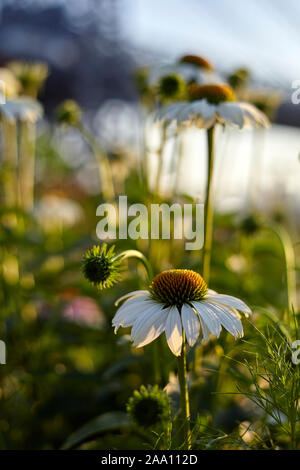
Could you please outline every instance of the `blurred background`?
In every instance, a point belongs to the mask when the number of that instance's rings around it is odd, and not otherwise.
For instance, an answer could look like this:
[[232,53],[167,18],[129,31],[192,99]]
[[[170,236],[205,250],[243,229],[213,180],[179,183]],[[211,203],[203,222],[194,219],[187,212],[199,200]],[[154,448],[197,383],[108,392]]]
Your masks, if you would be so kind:
[[[138,153],[139,119],[137,104],[137,95],[133,78],[137,67],[151,66],[158,70],[172,64],[179,57],[190,52],[208,57],[213,64],[217,64],[221,77],[226,78],[236,69],[246,66],[251,73],[251,89],[262,106],[269,106],[273,98],[273,119],[276,126],[265,136],[260,136],[260,146],[242,145],[250,139],[249,135],[234,132],[224,144],[222,158],[225,168],[230,169],[230,175],[219,182],[217,202],[221,210],[232,210],[248,204],[249,198],[260,206],[270,206],[264,196],[287,201],[289,209],[296,212],[299,205],[299,143],[300,107],[291,103],[292,82],[300,77],[300,63],[298,57],[300,7],[298,0],[288,0],[284,4],[279,0],[252,0],[246,7],[231,0],[214,0],[210,2],[166,0],[162,2],[119,0],[45,1],[31,0],[1,0],[0,65],[16,59],[47,62],[51,71],[40,97],[45,107],[46,116],[51,120],[55,108],[63,99],[72,98],[78,101],[84,108],[93,128],[104,141],[107,148],[114,145],[131,146]],[[183,176],[180,186],[183,191],[197,195],[198,175],[203,172],[199,162],[199,146],[196,141],[189,149],[189,177]],[[248,168],[259,175],[251,189],[246,175]],[[165,184],[170,182],[167,174]]]
[[[239,99],[251,102],[267,114],[273,124],[270,130],[227,130],[220,134],[216,158],[216,220],[212,280],[215,289],[234,295],[261,309],[254,319],[263,329],[276,314],[283,322],[286,305],[285,253],[299,258],[300,210],[300,105],[291,104],[292,82],[300,79],[299,41],[300,5],[299,0],[253,0],[246,2],[231,0],[65,0],[0,0],[0,80],[5,78],[12,62],[44,63],[48,68],[44,82],[36,94],[44,109],[44,117],[37,122],[35,145],[34,205],[22,215],[18,227],[11,215],[15,208],[1,206],[0,239],[1,243],[0,338],[7,342],[7,365],[0,365],[0,449],[58,449],[71,433],[94,417],[109,412],[125,413],[125,403],[136,388],[155,381],[151,367],[151,347],[143,351],[133,349],[127,335],[115,337],[110,324],[115,311],[114,302],[121,294],[145,285],[145,273],[133,264],[120,285],[101,293],[84,279],[81,272],[82,254],[96,242],[96,208],[103,200],[98,171],[90,138],[73,127],[63,128],[57,124],[57,108],[64,100],[73,99],[81,106],[84,126],[100,143],[110,162],[116,194],[128,194],[130,203],[152,201],[153,194],[141,186],[139,170],[143,163],[145,117],[136,78],[138,69],[149,67],[155,78],[168,71],[182,55],[195,54],[207,58],[215,67],[214,81],[234,84]],[[245,397],[229,396],[239,379],[250,391],[251,379],[239,366],[222,362],[223,355],[233,351],[233,342],[224,335],[219,343],[212,341],[205,347],[201,358],[203,369],[192,393],[194,406],[203,422],[212,426],[206,441],[220,437],[219,429],[226,433],[237,432],[238,438],[229,444],[238,447],[287,446],[275,423]],[[206,175],[204,131],[189,130],[183,137],[184,161],[177,181],[173,158],[174,142],[170,137],[164,152],[160,196],[168,198],[170,186],[187,202],[192,197],[203,201]],[[188,267],[199,271],[199,253],[185,253],[182,247],[161,242],[154,246],[152,262],[155,272],[172,267]],[[101,437],[82,448],[143,448],[144,436],[130,433],[127,425],[119,432],[109,423]],[[157,128],[147,128],[146,134],[150,181],[157,166]],[[166,348],[162,354],[165,369],[159,385],[165,386],[175,368],[174,359]],[[117,242],[117,250],[136,248],[148,252],[143,242],[123,241]],[[253,424],[254,430],[247,442],[239,436],[239,422]],[[267,224],[283,224],[285,232],[268,232]],[[243,345],[238,345],[232,354],[238,361],[244,358]],[[6,181],[5,157],[1,157],[2,179]],[[13,136],[9,155],[19,148]],[[258,444],[255,436],[267,427]],[[1,151],[8,152],[1,136]],[[238,82],[243,74],[243,86]],[[249,337],[254,334],[249,325]],[[261,223],[261,215],[268,223]]]

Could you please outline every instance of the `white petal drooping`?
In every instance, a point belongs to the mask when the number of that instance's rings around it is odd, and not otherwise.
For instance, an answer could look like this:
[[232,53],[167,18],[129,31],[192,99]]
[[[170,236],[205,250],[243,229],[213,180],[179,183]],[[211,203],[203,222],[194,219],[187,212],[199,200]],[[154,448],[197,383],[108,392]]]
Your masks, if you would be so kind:
[[192,347],[196,342],[199,336],[200,327],[200,323],[197,315],[193,309],[188,304],[184,304],[182,307],[181,312],[182,323],[185,333],[188,344]]
[[163,332],[165,328],[165,324],[168,312],[163,307],[154,302],[148,302],[152,305],[141,315],[137,318],[133,325],[131,336],[132,340],[137,348],[142,347],[148,344],[153,341]]
[[181,354],[182,346],[182,328],[180,316],[177,307],[170,307],[166,322],[165,331],[167,342],[172,352],[175,356],[179,356]]

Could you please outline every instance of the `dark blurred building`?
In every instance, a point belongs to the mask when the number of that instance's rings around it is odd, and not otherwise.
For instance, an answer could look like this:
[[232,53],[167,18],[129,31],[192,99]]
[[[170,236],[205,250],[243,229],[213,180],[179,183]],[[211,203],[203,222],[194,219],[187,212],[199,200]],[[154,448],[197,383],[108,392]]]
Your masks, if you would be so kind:
[[69,0],[65,2],[43,0],[22,0],[8,1],[2,0],[0,7],[0,66],[11,60],[21,59],[31,61],[44,61],[48,63],[51,70],[42,98],[47,110],[51,111],[61,100],[68,98],[74,98],[89,109],[95,109],[106,99],[113,98],[129,100],[136,98],[131,79],[134,62],[119,27],[119,17],[121,10],[120,0]]

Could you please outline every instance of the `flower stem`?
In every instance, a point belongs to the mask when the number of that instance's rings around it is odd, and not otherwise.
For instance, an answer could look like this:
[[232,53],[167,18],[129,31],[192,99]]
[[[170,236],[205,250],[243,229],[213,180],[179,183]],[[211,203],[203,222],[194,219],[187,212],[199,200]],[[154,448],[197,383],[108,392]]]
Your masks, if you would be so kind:
[[179,192],[179,185],[182,168],[182,164],[184,153],[183,133],[179,134],[177,132],[176,138],[178,142],[178,153],[175,179],[174,186],[174,194],[177,196]]
[[104,199],[110,200],[115,198],[115,194],[113,181],[110,163],[106,154],[104,150],[98,141],[94,136],[82,123],[77,125],[77,128],[82,135],[83,136],[93,152],[98,166],[99,176],[101,184],[101,188],[102,194]]
[[191,450],[191,441],[190,418],[190,411],[189,396],[186,377],[186,347],[185,336],[183,332],[183,342],[181,355],[178,358],[178,375],[180,388],[181,404],[182,415],[184,422],[184,443],[187,450]]
[[149,281],[152,281],[153,275],[153,273],[151,265],[148,260],[140,251],[136,250],[126,250],[120,254],[115,257],[114,260],[118,260],[119,259],[124,260],[130,258],[135,258],[142,262],[146,270],[148,277]]
[[163,126],[162,131],[161,141],[159,150],[158,151],[158,166],[156,178],[155,190],[155,194],[159,194],[161,179],[162,170],[163,166],[163,151],[165,146],[166,136],[166,126]]
[[203,277],[207,283],[209,283],[210,275],[211,252],[212,248],[213,230],[214,204],[213,180],[214,158],[214,127],[207,130],[208,158],[207,186],[206,187],[205,210],[205,232],[203,258]]
[[29,211],[33,209],[34,201],[34,187],[35,165],[35,144],[36,134],[35,124],[28,122],[22,122],[19,124],[20,142],[20,149],[19,169],[18,173],[19,179],[19,200],[21,207],[25,210]]
[[17,123],[9,121],[3,118],[2,119],[2,127],[1,131],[2,135],[2,169],[7,173],[2,184],[2,190],[3,192],[2,197],[5,206],[10,208],[17,206],[18,187],[17,176],[18,154],[18,132]]

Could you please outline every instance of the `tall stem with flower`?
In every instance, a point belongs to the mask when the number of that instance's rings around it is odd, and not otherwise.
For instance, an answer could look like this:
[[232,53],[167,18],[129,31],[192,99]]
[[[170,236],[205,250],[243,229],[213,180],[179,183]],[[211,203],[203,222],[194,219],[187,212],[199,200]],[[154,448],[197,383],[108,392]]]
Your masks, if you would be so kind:
[[107,200],[113,200],[115,197],[115,192],[110,163],[106,154],[99,141],[94,136],[85,126],[82,121],[82,113],[81,109],[75,101],[71,100],[66,100],[57,108],[57,118],[59,123],[65,125],[73,127],[78,130],[93,152],[97,165],[103,198]]
[[[219,337],[223,325],[234,337],[238,338],[243,336],[243,330],[237,309],[250,315],[251,311],[239,298],[213,293],[208,290],[206,283],[199,273],[189,270],[175,269],[173,270],[165,271],[155,276],[148,290],[135,291],[121,298],[116,304],[119,308],[112,322],[116,332],[120,326],[132,327],[131,336],[135,347],[139,348],[147,345],[154,341],[164,332],[170,350],[178,358],[178,376],[181,399],[181,410],[183,422],[184,438],[184,447],[191,450],[192,438],[191,434],[189,397],[187,381],[187,367],[186,350],[187,344],[191,347],[195,345],[201,331],[203,339],[207,341],[211,333]],[[118,305],[122,301],[122,306]]]
[[235,94],[231,87],[227,85],[212,84],[206,85],[198,85],[194,84],[190,86],[188,91],[190,102],[183,101],[171,104],[166,106],[157,112],[156,116],[157,120],[163,122],[165,126],[175,121],[179,129],[183,125],[193,125],[207,130],[208,154],[208,171],[205,206],[205,234],[203,264],[203,271],[206,281],[209,282],[210,276],[210,270],[211,252],[213,229],[213,181],[214,159],[214,134],[215,126],[218,122],[223,125],[235,125],[241,128],[247,126],[268,127],[269,123],[265,115],[252,105],[247,103],[240,103],[235,101]]

